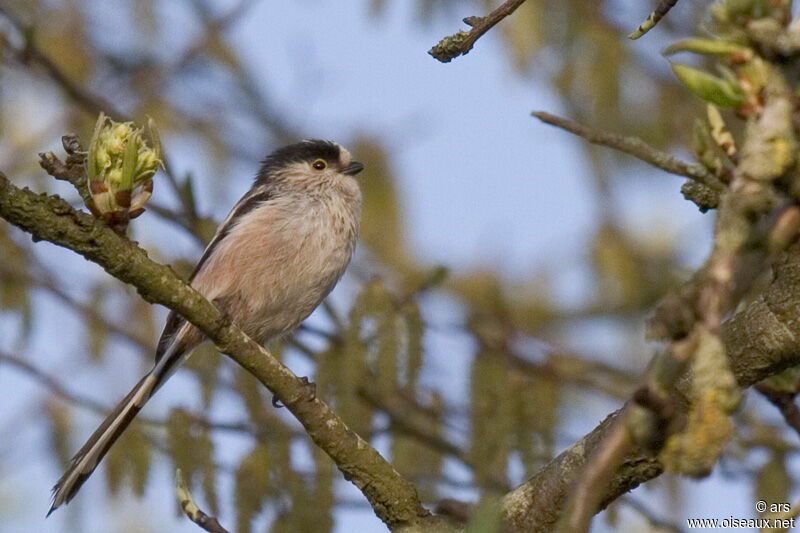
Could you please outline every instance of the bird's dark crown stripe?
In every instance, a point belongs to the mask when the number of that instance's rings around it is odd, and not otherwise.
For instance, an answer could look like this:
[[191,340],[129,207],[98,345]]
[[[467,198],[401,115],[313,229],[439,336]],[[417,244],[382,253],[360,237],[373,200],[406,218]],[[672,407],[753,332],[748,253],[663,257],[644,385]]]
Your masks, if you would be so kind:
[[256,180],[257,184],[265,182],[277,171],[292,163],[296,163],[306,161],[311,162],[318,158],[324,159],[330,164],[339,163],[340,149],[339,145],[333,142],[324,140],[314,139],[286,146],[275,151],[262,161],[262,165]]

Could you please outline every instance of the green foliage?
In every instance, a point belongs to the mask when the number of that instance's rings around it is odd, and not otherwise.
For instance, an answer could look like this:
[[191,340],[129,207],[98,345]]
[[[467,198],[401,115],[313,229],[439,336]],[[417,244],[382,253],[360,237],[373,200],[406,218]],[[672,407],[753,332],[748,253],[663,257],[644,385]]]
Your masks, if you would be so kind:
[[0,312],[7,310],[19,314],[23,320],[23,330],[26,334],[30,329],[32,318],[27,277],[29,267],[27,253],[11,239],[6,232],[9,226],[4,221],[0,223],[0,256],[3,260],[0,264]]
[[162,166],[160,141],[153,119],[148,120],[146,128],[139,128],[132,122],[117,122],[110,119],[101,112],[98,117],[88,149],[85,163],[88,185],[93,199],[86,205],[94,215],[116,224],[126,225],[128,218],[133,218],[143,213],[145,203],[149,200],[153,187],[152,178],[158,167]]
[[507,484],[507,462],[512,449],[513,435],[515,431],[514,400],[512,389],[508,386],[509,370],[500,357],[490,349],[482,348],[473,360],[471,368],[470,395],[470,458],[474,468],[474,475],[476,484],[496,491]]
[[[108,331],[102,321],[96,320],[91,316],[86,319],[86,340],[87,352],[91,361],[94,363],[100,363],[105,352],[106,345],[108,338]],[[105,313],[103,307],[106,295],[106,288],[101,284],[97,284],[91,289],[88,305],[94,314],[99,317],[103,317]]]
[[291,481],[288,485],[288,491],[290,496],[291,506],[281,512],[272,524],[270,529],[270,533],[292,533],[301,531],[311,533],[326,533],[331,530],[333,524],[330,514],[330,509],[323,500],[319,505],[316,499],[318,493],[314,488],[309,486],[296,476]]
[[664,55],[671,55],[676,53],[685,51],[703,55],[716,55],[729,56],[733,54],[752,54],[752,50],[739,44],[716,39],[694,38],[679,41],[667,47],[664,51]]
[[[537,55],[542,46],[546,45],[546,2],[525,2],[498,28],[506,43],[509,54],[516,68],[520,71],[526,71],[533,60]],[[488,9],[492,3],[488,2],[482,2]]]
[[255,377],[248,373],[244,369],[236,368],[235,382],[236,390],[244,404],[248,417],[258,426],[266,422],[271,422],[276,418],[269,415],[263,399],[263,388],[258,382]]
[[235,473],[235,482],[236,530],[240,533],[250,533],[252,520],[261,511],[265,498],[271,493],[270,476],[270,453],[266,445],[256,443],[253,448],[240,462]]
[[53,400],[48,400],[44,405],[44,410],[49,425],[50,433],[49,437],[50,445],[61,467],[68,465],[72,454],[70,447],[71,427],[71,419],[69,410],[64,405]]
[[638,246],[617,227],[611,224],[606,224],[599,228],[594,238],[591,251],[592,264],[595,272],[599,279],[599,289],[601,302],[614,302],[620,305],[636,305],[646,289],[646,274],[644,270],[644,262]]
[[322,391],[329,390],[330,376],[336,374],[335,402],[337,411],[350,426],[359,429],[358,433],[370,435],[372,426],[372,410],[359,396],[359,389],[367,384],[374,384],[379,393],[392,394],[401,387],[413,394],[414,387],[422,362],[422,344],[423,326],[418,308],[412,300],[401,302],[379,281],[373,280],[365,285],[351,308],[341,348],[332,348],[320,355],[318,381],[322,382]]
[[689,90],[702,99],[721,107],[737,107],[745,101],[746,97],[739,83],[730,77],[726,79],[715,76],[698,69],[688,66],[672,62],[671,67],[677,77]]
[[563,399],[561,395],[561,386],[556,380],[518,372],[510,372],[509,377],[509,387],[513,392],[514,406],[514,449],[520,453],[527,477],[532,475],[553,457],[555,434],[559,421],[559,407]]
[[142,496],[150,473],[152,449],[149,439],[138,422],[134,421],[126,430],[115,445],[109,450],[108,454],[104,460],[106,479],[111,494],[117,494],[126,482],[132,487],[134,494]]
[[128,326],[131,333],[137,338],[155,344],[157,337],[157,333],[155,321],[153,314],[153,306],[141,298],[133,297],[126,302],[126,309],[124,317],[124,323]]
[[[444,456],[441,451],[434,446],[421,442],[419,438],[409,435],[401,430],[392,430],[391,461],[394,467],[404,476],[414,482],[423,501],[436,501],[439,497],[438,485],[437,481],[442,475]],[[426,435],[437,436],[442,436],[443,428],[444,402],[438,394],[433,394],[427,405],[423,405],[424,412],[415,417],[420,423],[421,428]]]
[[402,310],[406,336],[406,346],[405,383],[411,390],[415,389],[417,381],[423,362],[423,345],[422,341],[424,332],[424,325],[422,317],[420,313],[419,307],[415,301],[410,301],[403,306]]
[[362,211],[359,235],[362,242],[383,261],[403,271],[412,267],[411,259],[408,254],[404,237],[404,222],[401,210],[402,203],[395,186],[395,179],[386,154],[379,144],[362,138],[353,143],[352,153],[357,153],[360,161],[366,166],[359,178],[359,182],[364,200]]
[[191,487],[198,478],[202,478],[202,485],[206,503],[212,514],[216,514],[218,510],[218,503],[216,493],[216,466],[213,459],[214,447],[207,427],[193,423],[192,418],[184,410],[177,408],[171,410],[167,422],[167,441],[168,451],[175,469],[179,469],[184,473],[187,485]]
[[371,310],[368,306],[369,298],[372,294],[365,288],[356,300],[350,312],[348,327],[344,333],[343,347],[340,353],[341,357],[337,365],[336,393],[335,404],[337,412],[348,425],[361,435],[369,435],[372,431],[372,411],[368,405],[359,398],[358,391],[362,384],[369,381],[368,366],[368,347],[361,337],[362,321]]
[[472,512],[466,528],[466,533],[499,533],[503,531],[503,518],[501,501],[496,498],[490,497],[482,500]]
[[[787,467],[785,454],[774,450],[770,455],[768,460],[763,464],[756,474],[753,495],[753,501],[764,501],[769,504],[790,502],[790,492],[793,483]],[[766,513],[758,513],[762,516],[768,516],[773,513],[768,512]],[[767,531],[783,531],[779,530],[768,529]]]
[[195,349],[193,354],[185,364],[186,368],[193,372],[199,381],[202,401],[204,408],[208,408],[210,405],[217,388],[217,374],[222,361],[222,357],[216,348],[210,343],[204,343]]

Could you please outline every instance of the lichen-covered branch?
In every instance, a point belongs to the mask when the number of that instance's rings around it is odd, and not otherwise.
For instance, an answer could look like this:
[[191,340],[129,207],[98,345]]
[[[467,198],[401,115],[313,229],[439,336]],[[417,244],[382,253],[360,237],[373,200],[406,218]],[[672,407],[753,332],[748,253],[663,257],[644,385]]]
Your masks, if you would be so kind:
[[[800,249],[800,244],[794,243],[773,266],[774,278],[762,294],[722,326],[722,338],[733,372],[740,387],[745,388],[800,362]],[[563,513],[565,505],[575,482],[620,415],[619,411],[611,415],[592,431],[576,442],[530,479],[503,498],[503,507],[507,522],[512,531],[550,532]],[[600,500],[601,509],[619,496],[663,472],[663,466],[653,451],[635,445],[623,458],[602,489]]]
[[441,62],[448,62],[457,57],[468,53],[480,37],[502,20],[512,14],[525,0],[508,0],[487,15],[482,17],[473,16],[464,18],[464,22],[472,28],[468,31],[460,31],[455,34],[445,37],[428,51],[430,55]]
[[155,263],[133,242],[122,237],[86,213],[77,211],[59,197],[33,193],[15,186],[0,173],[0,217],[30,233],[35,240],[45,240],[72,250],[104,268],[109,274],[126,283],[133,285],[145,300],[164,305],[176,311],[196,326],[214,342],[220,351],[227,354],[264,384],[299,420],[313,441],[331,457],[347,479],[361,490],[378,516],[390,527],[414,523],[428,515],[420,503],[414,486],[404,479],[366,441],[349,429],[339,417],[299,379],[268,352],[222,316],[214,306],[177,276],[169,267]]

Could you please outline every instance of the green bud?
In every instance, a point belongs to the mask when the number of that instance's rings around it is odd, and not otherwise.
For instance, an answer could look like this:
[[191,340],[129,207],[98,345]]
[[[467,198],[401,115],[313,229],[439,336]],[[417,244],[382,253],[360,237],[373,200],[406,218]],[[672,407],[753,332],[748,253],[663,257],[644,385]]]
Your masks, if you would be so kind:
[[87,176],[92,187],[94,205],[92,211],[109,220],[127,220],[129,215],[128,200],[117,200],[135,198],[136,214],[140,214],[152,190],[152,176],[162,163],[160,159],[160,145],[153,121],[149,119],[146,129],[140,128],[130,121],[121,123],[111,120],[101,113],[95,126],[87,159]]
[[745,94],[741,87],[734,79],[723,79],[700,70],[683,64],[671,63],[671,67],[677,78],[692,92],[704,100],[720,107],[737,107],[745,102]]
[[107,168],[111,165],[111,160],[110,156],[107,151],[97,153],[95,158],[96,164],[96,168],[101,171]]
[[123,183],[123,173],[121,168],[111,168],[107,173],[105,180],[105,182],[110,190],[112,191],[121,190]]
[[663,52],[664,55],[670,55],[684,51],[705,55],[730,55],[739,53],[752,55],[753,51],[749,48],[736,43],[713,39],[708,39],[697,38],[683,40],[675,43],[666,48]]
[[133,123],[128,122],[122,123],[116,123],[112,121],[113,127],[112,125],[111,134],[112,136],[122,138],[126,138],[132,133],[132,129]]
[[111,134],[107,136],[105,144],[105,148],[109,155],[118,156],[122,155],[126,144],[128,140],[127,137],[118,135]]

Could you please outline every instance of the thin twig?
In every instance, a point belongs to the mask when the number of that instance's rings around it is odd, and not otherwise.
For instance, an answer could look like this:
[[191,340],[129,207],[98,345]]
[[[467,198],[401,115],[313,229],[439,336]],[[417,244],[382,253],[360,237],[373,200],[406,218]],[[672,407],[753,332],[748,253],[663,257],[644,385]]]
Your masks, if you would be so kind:
[[467,31],[462,31],[442,39],[427,52],[441,62],[448,62],[457,57],[468,53],[472,48],[477,40],[490,29],[502,20],[512,14],[525,0],[508,0],[499,7],[484,17],[470,16],[462,20],[473,29]]
[[589,127],[570,119],[561,117],[542,111],[533,111],[532,115],[546,123],[568,131],[583,138],[591,143],[612,148],[633,156],[647,163],[670,173],[683,176],[707,186],[716,191],[721,192],[725,186],[703,166],[699,164],[693,164],[682,161],[665,152],[659,150],[652,147],[639,138],[622,136]]
[[216,517],[210,516],[203,512],[195,503],[183,479],[181,470],[177,468],[175,480],[175,493],[183,511],[190,520],[209,533],[229,533],[218,521]]
[[634,40],[640,38],[654,27],[674,6],[678,0],[661,0],[655,9],[639,27],[633,32],[628,35],[628,38]]

